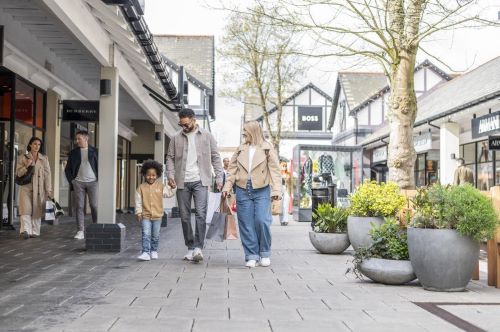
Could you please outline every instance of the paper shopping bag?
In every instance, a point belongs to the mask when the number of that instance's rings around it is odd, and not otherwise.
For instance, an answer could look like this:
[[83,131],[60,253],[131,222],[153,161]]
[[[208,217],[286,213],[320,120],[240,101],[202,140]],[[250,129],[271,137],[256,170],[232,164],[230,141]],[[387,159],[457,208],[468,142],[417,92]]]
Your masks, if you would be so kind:
[[219,208],[221,200],[221,193],[219,193],[209,192],[207,206],[206,224],[210,224],[213,217],[214,212]]
[[236,240],[238,239],[237,226],[236,221],[234,215],[230,214],[226,216],[225,228],[224,235],[224,239],[227,240]]
[[55,206],[53,202],[49,200],[47,200],[45,206],[45,215],[44,220],[47,221],[51,220],[55,220]]
[[224,238],[224,235],[226,220],[227,213],[221,211],[222,204],[220,204],[218,209],[214,212],[212,218],[206,235],[206,239],[207,239],[219,242],[223,242]]

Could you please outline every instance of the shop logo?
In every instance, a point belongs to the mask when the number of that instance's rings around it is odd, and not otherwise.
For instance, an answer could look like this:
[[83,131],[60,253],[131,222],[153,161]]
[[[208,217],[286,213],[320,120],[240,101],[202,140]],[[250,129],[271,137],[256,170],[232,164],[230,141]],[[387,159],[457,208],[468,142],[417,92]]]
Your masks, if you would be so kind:
[[498,115],[485,119],[480,120],[479,127],[479,134],[499,129],[500,127],[500,116]]
[[323,130],[323,107],[309,106],[298,106],[298,130],[319,131]]
[[302,121],[305,122],[316,122],[320,119],[319,118],[318,116],[309,116],[303,115],[302,117]]

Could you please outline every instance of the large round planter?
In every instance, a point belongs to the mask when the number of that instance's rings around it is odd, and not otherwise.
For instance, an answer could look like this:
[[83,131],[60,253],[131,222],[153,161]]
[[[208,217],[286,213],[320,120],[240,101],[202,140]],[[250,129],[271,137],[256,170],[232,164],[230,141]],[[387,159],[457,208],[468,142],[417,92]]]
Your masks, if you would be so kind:
[[376,217],[363,217],[349,216],[347,221],[348,235],[352,246],[356,250],[360,247],[369,247],[373,242],[373,241],[369,233],[372,223],[379,226],[383,223],[383,219]]
[[408,238],[409,256],[416,275],[423,287],[428,290],[452,292],[455,291],[464,291],[472,276],[474,269],[478,263],[479,253],[479,242],[472,239],[472,238],[460,235],[456,230],[442,229],[425,229],[408,227]]
[[390,285],[402,285],[416,279],[410,260],[395,260],[375,258],[371,258],[362,261],[358,267],[362,274],[375,282]]
[[309,236],[311,243],[320,253],[325,254],[339,254],[343,252],[348,248],[350,244],[349,239],[346,233],[320,233],[309,231]]

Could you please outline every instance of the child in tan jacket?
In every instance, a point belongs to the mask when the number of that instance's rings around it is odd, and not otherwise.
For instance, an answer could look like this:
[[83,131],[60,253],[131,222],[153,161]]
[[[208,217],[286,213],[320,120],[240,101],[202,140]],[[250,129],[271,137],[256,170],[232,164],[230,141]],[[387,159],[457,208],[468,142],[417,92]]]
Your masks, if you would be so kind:
[[176,189],[169,186],[158,180],[162,176],[163,170],[163,165],[153,160],[147,160],[142,164],[141,173],[145,180],[136,190],[135,201],[135,213],[138,221],[142,223],[142,253],[138,258],[139,260],[146,261],[153,259],[158,259],[158,250],[161,220],[164,213],[163,198],[172,197],[174,196]]

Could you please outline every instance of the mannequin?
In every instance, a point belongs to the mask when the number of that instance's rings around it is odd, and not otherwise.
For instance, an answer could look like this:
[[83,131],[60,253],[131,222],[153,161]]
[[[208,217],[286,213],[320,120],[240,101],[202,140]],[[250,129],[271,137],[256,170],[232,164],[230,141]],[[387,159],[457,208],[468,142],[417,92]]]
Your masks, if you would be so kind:
[[323,185],[326,186],[330,185],[332,182],[332,177],[334,174],[334,164],[333,157],[327,153],[323,153],[319,158],[318,165],[318,170],[323,179]]

